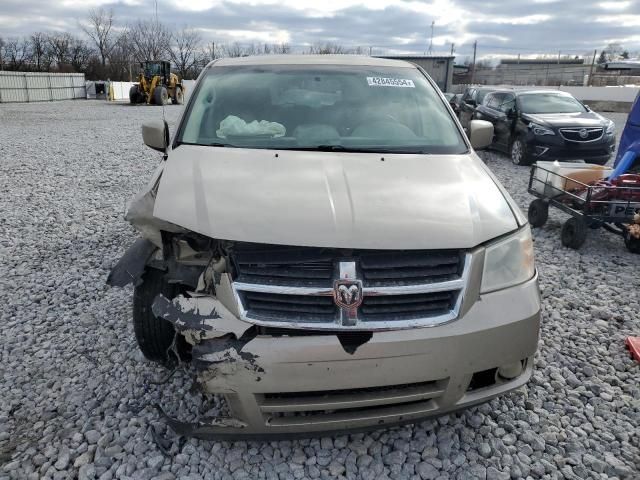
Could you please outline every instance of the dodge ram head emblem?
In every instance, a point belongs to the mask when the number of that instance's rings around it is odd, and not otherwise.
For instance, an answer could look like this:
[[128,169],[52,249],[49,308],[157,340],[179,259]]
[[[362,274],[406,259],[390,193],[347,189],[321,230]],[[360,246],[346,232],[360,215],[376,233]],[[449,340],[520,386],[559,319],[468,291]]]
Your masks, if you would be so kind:
[[583,128],[581,129],[580,129],[578,133],[581,138],[586,139],[588,137],[588,133],[587,129]]
[[348,309],[356,309],[362,302],[362,282],[359,280],[336,280],[334,284],[333,297],[334,295],[334,301],[337,306]]

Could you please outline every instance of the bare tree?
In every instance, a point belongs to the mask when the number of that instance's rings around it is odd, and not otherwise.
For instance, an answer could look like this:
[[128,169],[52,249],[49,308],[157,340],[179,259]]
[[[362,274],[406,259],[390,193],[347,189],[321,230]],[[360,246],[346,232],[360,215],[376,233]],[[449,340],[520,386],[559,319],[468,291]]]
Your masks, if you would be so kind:
[[154,60],[165,60],[170,51],[172,34],[168,28],[163,24],[154,20],[139,20],[129,28],[129,34],[126,38],[130,41],[134,51],[134,56],[137,61]]
[[6,43],[4,39],[0,36],[0,70],[4,70],[5,56],[5,47]]
[[328,43],[322,44],[316,44],[309,47],[308,52],[310,54],[342,54],[347,53],[344,47],[340,45],[333,43]]
[[76,72],[84,72],[86,71],[93,53],[92,49],[81,39],[74,38],[71,43],[69,49],[69,60],[71,65]]
[[5,61],[8,65],[10,70],[20,71],[27,69],[30,53],[29,44],[26,39],[11,38],[6,41],[4,47],[4,51]]
[[194,74],[199,59],[198,52],[200,50],[202,41],[200,34],[196,30],[185,28],[173,35],[173,41],[169,51],[172,63],[174,64],[181,77],[181,79]]
[[52,58],[52,61],[56,63],[58,69],[62,69],[66,65],[70,63],[70,57],[69,59],[70,49],[73,41],[73,37],[70,34],[65,32],[66,33],[52,34],[48,35],[47,42],[48,49]]
[[228,45],[224,45],[221,47],[223,56],[230,57],[234,58],[237,57],[245,56],[246,54],[242,46],[237,42],[232,43],[234,44]]
[[41,32],[35,32],[29,37],[32,60],[37,71],[48,70],[51,63],[47,55],[47,35]]
[[114,19],[112,10],[99,9],[90,9],[88,16],[88,25],[81,24],[80,26],[86,35],[91,39],[99,53],[103,68],[115,43],[114,33],[112,29]]

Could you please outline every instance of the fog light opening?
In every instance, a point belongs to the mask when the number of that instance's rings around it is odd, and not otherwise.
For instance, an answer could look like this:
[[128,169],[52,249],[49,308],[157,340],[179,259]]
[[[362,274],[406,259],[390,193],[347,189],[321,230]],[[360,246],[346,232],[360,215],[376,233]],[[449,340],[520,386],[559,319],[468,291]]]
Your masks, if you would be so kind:
[[545,154],[549,149],[548,147],[537,146],[535,147],[536,151],[536,153],[535,151],[536,156],[541,156]]
[[516,378],[521,375],[524,369],[524,362],[523,360],[511,363],[498,367],[498,374],[500,378],[507,380],[511,380]]

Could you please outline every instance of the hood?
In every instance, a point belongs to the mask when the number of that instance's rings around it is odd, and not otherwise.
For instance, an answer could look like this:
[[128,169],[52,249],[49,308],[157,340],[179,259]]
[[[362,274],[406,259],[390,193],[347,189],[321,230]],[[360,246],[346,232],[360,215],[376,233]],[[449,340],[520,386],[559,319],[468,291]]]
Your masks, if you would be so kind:
[[485,171],[477,155],[421,155],[259,150],[182,145],[170,152],[162,175],[154,208],[154,217],[213,238],[260,243],[344,248],[415,249],[469,248],[518,228],[513,212],[497,185]]
[[589,112],[563,113],[551,114],[522,114],[523,119],[531,121],[543,126],[558,127],[605,127],[608,123],[603,117],[596,113],[591,111]]

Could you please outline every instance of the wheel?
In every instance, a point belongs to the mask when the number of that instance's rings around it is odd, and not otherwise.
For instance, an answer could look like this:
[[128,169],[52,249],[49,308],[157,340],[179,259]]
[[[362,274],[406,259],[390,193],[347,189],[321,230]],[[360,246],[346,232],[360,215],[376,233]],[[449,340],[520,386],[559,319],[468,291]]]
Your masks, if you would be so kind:
[[177,360],[174,353],[168,351],[174,341],[175,331],[171,323],[155,316],[151,309],[155,297],[160,293],[171,299],[180,292],[176,285],[168,284],[163,277],[165,272],[152,268],[148,268],[142,278],[143,282],[134,288],[133,305],[133,322],[135,335],[139,348],[147,359],[168,366],[172,365]]
[[166,105],[168,102],[169,98],[168,93],[166,87],[162,86],[159,86],[154,89],[153,96],[154,103],[157,105]]
[[574,249],[579,249],[585,242],[587,235],[587,224],[580,218],[572,217],[564,223],[561,232],[561,241],[564,246]]
[[624,234],[624,239],[625,245],[629,252],[637,254],[640,254],[640,239],[632,237],[627,230]]
[[173,104],[182,105],[184,102],[184,98],[183,91],[181,87],[177,86],[175,89],[175,93],[173,98],[172,101]]
[[513,140],[511,148],[511,159],[513,164],[520,166],[529,166],[532,162],[527,153],[526,146],[521,137],[517,137],[517,138]]
[[532,201],[529,207],[528,212],[528,218],[529,222],[532,227],[539,227],[543,226],[546,222],[548,218],[548,203],[540,199],[535,199],[537,200]]
[[132,104],[136,104],[141,102],[141,99],[142,95],[139,89],[139,85],[134,85],[130,88],[129,95],[130,103]]

